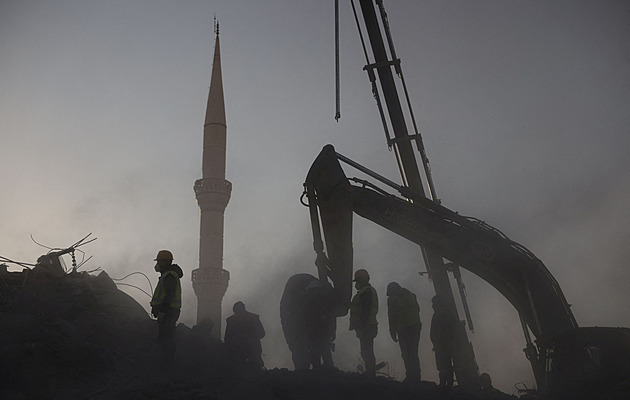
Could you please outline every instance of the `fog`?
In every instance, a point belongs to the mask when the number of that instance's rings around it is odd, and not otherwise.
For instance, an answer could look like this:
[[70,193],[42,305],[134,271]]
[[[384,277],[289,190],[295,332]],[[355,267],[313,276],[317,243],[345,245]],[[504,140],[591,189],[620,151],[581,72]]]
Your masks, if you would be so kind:
[[[234,186],[226,214],[224,267],[232,276],[223,304],[224,317],[230,316],[232,303],[242,299],[250,311],[260,314],[268,334],[262,343],[267,368],[292,366],[279,324],[279,302],[286,279],[297,272],[315,272],[308,211],[298,202],[308,167],[325,144],[393,180],[399,181],[394,155],[388,151],[364,66],[365,62],[349,2],[341,2],[341,121],[334,122],[334,2],[254,1],[149,1],[5,0],[0,3],[0,134],[2,146],[0,255],[29,263],[47,251],[29,238],[51,247],[67,247],[90,232],[99,239],[82,248],[91,259],[82,269],[101,268],[116,279],[138,270],[157,281],[152,262],[158,249],[169,248],[185,272],[182,323],[195,325],[196,305],[189,272],[198,267],[199,213],[192,186],[201,175],[202,134],[214,43],[213,16],[219,17],[228,138],[226,177]],[[558,281],[580,325],[630,326],[628,264],[630,234],[630,159],[626,154],[630,144],[630,3],[618,1],[440,1],[385,1],[394,40],[433,171],[438,196],[448,208],[486,221],[531,250],[545,264]],[[376,358],[391,363],[387,372],[399,378],[404,372],[397,345],[387,335],[385,286],[394,280],[418,294],[423,324],[420,354],[424,380],[437,380],[428,333],[433,289],[427,280],[418,247],[357,216],[354,237],[355,265],[369,269],[381,303]],[[464,279],[476,330],[470,336],[481,371],[489,372],[497,388],[510,393],[518,380],[533,386],[532,372],[522,352],[525,343],[515,309],[489,285],[464,270]],[[337,365],[353,371],[360,359],[358,340],[348,331],[347,317],[338,320]],[[148,297],[132,287],[120,287],[148,307]],[[135,276],[124,281],[150,290],[144,277]]]

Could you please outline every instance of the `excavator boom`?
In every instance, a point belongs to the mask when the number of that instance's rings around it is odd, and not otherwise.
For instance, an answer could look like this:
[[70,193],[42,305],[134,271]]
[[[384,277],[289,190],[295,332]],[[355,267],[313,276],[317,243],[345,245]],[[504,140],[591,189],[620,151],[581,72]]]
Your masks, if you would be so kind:
[[528,326],[539,341],[552,338],[577,327],[576,321],[558,284],[542,262],[522,246],[510,240],[496,229],[477,219],[463,216],[422,196],[414,196],[413,202],[366,187],[352,185],[343,172],[333,147],[329,144],[322,151],[312,166],[307,176],[306,185],[314,188],[326,242],[330,264],[330,277],[338,293],[340,301],[349,302],[351,291],[352,261],[352,216],[353,212],[419,245],[435,251],[443,257],[477,275],[489,283],[505,296],[524,318]]
[[[352,243],[352,218],[355,213],[421,246],[480,277],[494,287],[516,308],[523,324],[528,345],[525,352],[533,367],[539,390],[554,399],[588,399],[626,381],[630,382],[630,328],[583,328],[579,327],[557,282],[543,263],[524,247],[508,238],[498,230],[478,219],[463,216],[404,187],[399,186],[337,153],[332,145],[326,145],[309,170],[305,184],[311,215],[320,278],[326,277],[332,280],[335,315],[340,316],[347,313],[352,292],[353,254]],[[365,181],[347,178],[339,162],[340,159],[399,191],[404,198],[393,195]],[[326,247],[326,255],[320,236],[320,219]],[[535,348],[529,339],[529,330],[536,337]],[[350,184],[351,180],[362,183],[358,185]]]

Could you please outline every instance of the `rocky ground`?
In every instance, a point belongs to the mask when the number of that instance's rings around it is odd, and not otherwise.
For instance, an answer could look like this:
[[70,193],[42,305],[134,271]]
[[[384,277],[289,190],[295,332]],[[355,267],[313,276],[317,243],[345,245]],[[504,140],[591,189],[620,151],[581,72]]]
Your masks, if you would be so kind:
[[39,266],[19,272],[8,272],[6,267],[0,268],[0,399],[92,399],[96,400],[177,399],[362,399],[480,399],[512,398],[500,393],[467,393],[456,388],[447,393],[439,390],[433,382],[406,384],[385,377],[367,378],[357,373],[334,370],[310,371],[293,371],[278,369],[254,372],[242,370],[232,364],[222,344],[199,329],[179,325],[177,359],[175,367],[170,370],[160,369],[156,323],[135,300],[119,290],[106,273],[94,275]]

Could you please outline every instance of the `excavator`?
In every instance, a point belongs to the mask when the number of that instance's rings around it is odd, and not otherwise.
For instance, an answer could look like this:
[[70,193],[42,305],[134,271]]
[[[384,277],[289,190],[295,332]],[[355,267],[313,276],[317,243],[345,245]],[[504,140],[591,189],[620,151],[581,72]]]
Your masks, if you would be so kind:
[[[526,339],[525,353],[532,366],[537,385],[543,399],[596,399],[609,391],[630,383],[630,328],[579,327],[558,283],[543,263],[525,247],[511,240],[499,230],[476,218],[464,216],[428,199],[408,187],[397,184],[336,152],[332,145],[326,145],[310,168],[304,186],[311,217],[314,245],[317,255],[320,278],[324,276],[333,283],[333,297],[336,316],[347,314],[352,292],[353,253],[352,238],[352,220],[355,213],[473,273],[497,289],[518,311]],[[369,181],[357,178],[348,179],[339,161],[344,162],[397,191],[398,195],[392,194]]]
[[[331,307],[333,315],[340,316],[347,314],[352,291],[353,256],[352,251],[352,218],[355,213],[419,245],[423,259],[437,295],[444,299],[456,329],[454,341],[453,364],[458,384],[464,388],[479,389],[479,374],[472,346],[467,337],[465,326],[459,320],[457,308],[448,275],[450,270],[458,281],[460,266],[480,277],[499,291],[518,311],[526,343],[525,354],[531,364],[540,397],[544,399],[596,399],[611,391],[629,390],[630,384],[630,328],[579,327],[558,283],[542,262],[525,247],[511,240],[497,229],[476,218],[463,216],[443,206],[437,195],[424,145],[411,106],[400,60],[396,53],[383,0],[357,0],[359,8],[350,0],[366,60],[364,68],[370,81],[389,148],[396,156],[402,183],[398,184],[336,152],[332,145],[325,146],[309,170],[304,186],[304,204],[309,207],[319,280],[333,283]],[[395,190],[396,196],[367,180],[346,177],[340,160]],[[335,29],[337,44],[339,19],[338,4],[336,0]],[[337,77],[337,106],[335,120],[340,118],[338,74]],[[336,66],[340,65],[338,45],[336,51]],[[415,157],[416,149],[420,155],[420,164]]]

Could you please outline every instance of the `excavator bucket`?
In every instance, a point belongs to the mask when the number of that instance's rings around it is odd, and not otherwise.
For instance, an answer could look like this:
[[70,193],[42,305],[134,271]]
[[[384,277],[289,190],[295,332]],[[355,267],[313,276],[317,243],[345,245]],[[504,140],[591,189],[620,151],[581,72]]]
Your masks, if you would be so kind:
[[[308,172],[305,184],[307,191],[314,192],[315,198],[309,198],[309,204],[317,204],[322,225],[328,258],[326,272],[333,284],[334,290],[335,316],[342,316],[347,314],[352,293],[352,276],[353,262],[352,229],[353,208],[350,200],[347,195],[350,185],[337,159],[333,145],[327,145],[322,150]],[[320,238],[314,238],[316,242]]]

